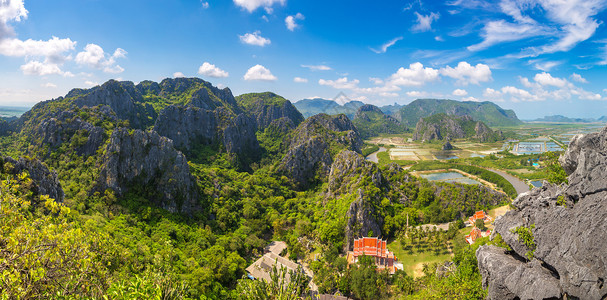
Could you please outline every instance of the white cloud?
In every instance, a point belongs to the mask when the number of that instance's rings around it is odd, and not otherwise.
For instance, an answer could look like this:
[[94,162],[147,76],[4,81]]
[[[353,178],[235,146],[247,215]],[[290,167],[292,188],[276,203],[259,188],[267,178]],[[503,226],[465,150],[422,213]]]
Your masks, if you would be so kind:
[[591,37],[595,32],[599,24],[593,17],[606,7],[606,2],[603,0],[569,0],[565,1],[559,0],[544,0],[539,3],[545,11],[548,18],[561,25],[560,40],[553,44],[544,46],[540,49],[539,54],[544,53],[552,53],[562,51],[567,51],[571,49],[580,42],[584,41]]
[[56,88],[57,86],[58,85],[49,82],[49,83],[42,84],[41,86],[47,88]]
[[175,72],[173,75],[174,78],[180,78],[187,77],[181,72]]
[[536,96],[531,94],[529,91],[521,89],[511,86],[506,86],[501,89],[502,94],[506,94],[511,96],[511,100],[515,102],[526,101],[537,101],[541,100]]
[[489,22],[483,27],[481,35],[484,40],[479,44],[468,46],[467,49],[471,51],[476,51],[483,50],[497,44],[516,41],[536,36],[547,35],[550,31],[543,27],[537,24],[523,24],[507,22],[503,20],[493,21]]
[[438,20],[440,16],[440,14],[436,13],[433,12],[428,15],[422,15],[417,12],[415,12],[417,19],[417,24],[412,27],[413,32],[414,31],[423,32],[428,31],[432,29],[432,22]]
[[434,39],[439,42],[441,42],[445,41],[443,37],[441,36],[435,36],[435,37]]
[[24,41],[17,39],[5,39],[0,41],[0,54],[7,56],[22,57],[44,57],[48,62],[57,63],[63,63],[70,57],[65,53],[74,50],[76,43],[70,39],[61,39],[54,37],[46,41],[29,39]]
[[415,97],[420,98],[427,97],[428,95],[428,93],[421,91],[408,91],[410,92],[406,92],[406,95],[410,97]]
[[308,79],[299,77],[294,77],[293,81],[297,83],[307,83],[308,81]]
[[328,66],[324,65],[301,65],[301,67],[307,68],[313,71],[325,71],[332,70],[332,68]]
[[84,84],[91,87],[94,86],[100,85],[98,83],[98,82],[89,81],[85,81]]
[[380,85],[384,84],[384,81],[382,79],[373,77],[371,77],[370,76],[369,81],[374,83],[376,85]]
[[15,21],[20,22],[23,17],[23,19],[27,18],[28,11],[25,9],[23,0],[16,0],[8,1],[4,0],[0,2],[0,40],[8,36],[14,35],[13,29],[8,24],[8,22]]
[[558,78],[554,77],[550,74],[545,72],[541,73],[539,73],[534,76],[534,80],[538,83],[543,86],[553,86],[562,88],[568,85],[568,81],[565,79]]
[[480,100],[474,97],[471,96],[469,97],[461,99],[464,101],[468,101],[479,102]]
[[439,77],[439,70],[431,68],[425,67],[419,62],[410,64],[409,68],[406,69],[402,67],[398,69],[396,73],[392,74],[389,79],[389,84],[397,86],[420,86],[428,82],[437,80]]
[[494,90],[495,89],[490,88],[486,88],[483,92],[483,97],[493,99],[497,99],[502,97],[502,92]]
[[229,76],[229,73],[217,67],[213,64],[210,64],[209,62],[205,62],[199,67],[198,72],[198,74],[209,77],[218,78],[225,78]]
[[351,81],[349,81],[347,77],[343,77],[336,80],[330,80],[320,79],[319,82],[320,85],[330,86],[336,89],[356,89],[358,84],[359,84],[359,80],[355,79]]
[[295,14],[297,15],[291,15],[286,17],[285,19],[285,23],[288,30],[293,31],[300,26],[295,22],[298,20],[303,20],[306,18],[300,13]]
[[209,7],[209,3],[207,2],[201,1],[201,4],[204,9],[208,9]]
[[270,44],[271,42],[269,39],[265,38],[260,35],[260,31],[256,31],[252,33],[247,33],[243,35],[239,36],[240,39],[243,43],[251,45],[259,46],[263,47]]
[[588,83],[588,81],[579,74],[575,73],[573,73],[570,77],[572,80],[581,83]]
[[25,64],[20,67],[20,68],[25,75],[37,75],[41,76],[48,75],[61,75],[67,77],[73,77],[74,75],[70,72],[66,72],[62,71],[60,67],[56,64],[43,62],[32,60]]
[[463,61],[458,63],[457,67],[453,68],[449,66],[440,69],[440,73],[444,76],[447,76],[456,79],[458,84],[466,85],[470,84],[474,84],[478,85],[481,82],[487,82],[492,80],[492,73],[488,65],[478,63],[475,67],[464,61]]
[[277,76],[276,78],[268,69],[263,66],[258,64],[254,66],[249,69],[248,70],[244,76],[244,80],[251,81],[251,80],[264,81],[273,81],[277,80]]
[[75,61],[80,65],[85,65],[97,69],[103,69],[104,72],[109,73],[120,73],[124,71],[122,67],[116,64],[116,59],[126,57],[127,52],[121,48],[117,48],[112,55],[107,58],[105,57],[107,56],[103,49],[98,45],[94,44],[87,44],[84,51],[77,53]]
[[458,96],[462,97],[468,95],[468,92],[466,90],[460,89],[456,89],[451,93],[455,96]]
[[401,37],[397,37],[383,44],[379,49],[375,49],[371,48],[372,51],[378,54],[385,53],[389,47],[393,46],[395,43],[403,39],[402,35]]
[[236,5],[241,7],[245,9],[249,12],[252,12],[260,7],[262,7],[266,8],[266,12],[268,10],[272,10],[271,6],[275,4],[279,4],[284,5],[286,1],[287,0],[233,0]]
[[534,68],[541,71],[548,72],[555,67],[563,63],[559,61],[554,61],[538,62],[537,60],[533,60],[529,62],[532,63],[534,63]]
[[[521,0],[501,0],[499,5],[502,12],[512,18],[514,22],[503,20],[494,20],[485,24],[481,34],[484,39],[481,43],[467,47],[471,51],[482,50],[499,43],[515,41],[538,36],[543,36],[542,45],[525,49],[521,53],[523,57],[532,56],[537,56],[541,54],[565,51],[569,51],[579,43],[588,39],[593,36],[600,23],[594,17],[607,6],[607,2],[603,0],[541,0],[537,1]],[[537,16],[539,12],[544,13],[539,17],[543,24],[536,21],[532,16]],[[556,36],[556,42],[553,41]]]

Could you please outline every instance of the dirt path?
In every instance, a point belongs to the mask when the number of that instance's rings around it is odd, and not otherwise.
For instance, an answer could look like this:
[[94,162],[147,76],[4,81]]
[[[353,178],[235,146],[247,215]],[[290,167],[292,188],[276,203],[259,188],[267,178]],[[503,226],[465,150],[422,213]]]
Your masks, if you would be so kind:
[[378,159],[377,154],[381,152],[385,152],[387,149],[383,147],[380,147],[379,150],[373,153],[369,154],[366,158],[368,160],[373,162],[378,163]]

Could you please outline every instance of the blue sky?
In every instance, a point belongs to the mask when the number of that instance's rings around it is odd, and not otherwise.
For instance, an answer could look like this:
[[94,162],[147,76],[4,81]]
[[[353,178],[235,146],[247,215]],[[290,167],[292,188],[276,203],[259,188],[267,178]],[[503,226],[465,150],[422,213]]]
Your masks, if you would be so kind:
[[200,77],[222,87],[229,87],[235,95],[250,92],[273,91],[293,101],[314,97],[332,99],[342,91],[350,98],[377,105],[406,104],[417,98],[443,98],[472,101],[492,101],[505,108],[513,108],[520,118],[528,119],[554,114],[576,117],[598,117],[607,114],[607,23],[607,0],[542,0],[354,1],[234,0],[181,1],[46,0],[0,0],[0,105],[25,106],[64,95],[73,87],[87,88],[113,78],[137,82],[148,79],[156,81],[175,76]]

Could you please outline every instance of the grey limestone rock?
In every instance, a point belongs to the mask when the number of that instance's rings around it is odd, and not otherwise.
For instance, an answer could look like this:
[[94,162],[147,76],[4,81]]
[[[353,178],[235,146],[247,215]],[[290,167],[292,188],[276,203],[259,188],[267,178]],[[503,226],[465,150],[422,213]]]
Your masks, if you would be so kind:
[[329,174],[333,158],[336,154],[345,149],[359,153],[362,145],[362,140],[356,128],[345,115],[331,116],[324,114],[319,114],[309,118],[299,125],[293,132],[288,151],[278,165],[278,171],[290,177],[294,183],[300,187],[305,187],[311,183],[316,177],[321,178],[325,178]]
[[[545,287],[546,296],[557,295],[566,295],[583,299],[604,299],[607,295],[607,288],[604,284],[607,273],[607,211],[607,185],[604,179],[607,175],[607,128],[601,132],[573,138],[568,151],[559,159],[569,176],[569,184],[560,186],[549,184],[520,195],[513,203],[515,209],[495,221],[495,232],[500,234],[505,242],[511,246],[513,252],[504,256],[523,257],[531,250],[518,240],[518,236],[511,231],[520,226],[531,227],[535,244],[534,259],[531,263],[519,262],[526,267],[540,268],[544,273],[549,272],[558,282],[557,286],[543,282],[550,292]],[[497,264],[481,263],[489,248],[483,247],[478,250],[479,267],[484,277],[484,282],[494,282],[493,286],[489,283],[489,292],[491,296],[496,286],[506,287],[509,293],[522,299],[531,292],[534,286],[513,286],[507,284],[506,272],[496,272]],[[534,280],[529,273],[521,273],[521,282]],[[516,268],[507,268],[513,273]],[[493,299],[503,299],[499,297],[489,297]]]
[[21,157],[17,160],[7,156],[2,159],[4,164],[10,163],[13,167],[12,170],[7,170],[14,174],[18,174],[24,171],[27,171],[34,184],[34,194],[43,195],[47,195],[51,198],[55,199],[58,202],[63,202],[64,198],[64,192],[60,183],[56,171],[51,171],[37,159],[30,159]]
[[191,174],[186,157],[174,148],[171,140],[161,136],[153,131],[134,130],[131,134],[127,129],[121,128],[114,131],[103,157],[98,181],[100,190],[111,189],[119,195],[123,195],[136,184],[142,186],[155,203],[168,211],[189,214],[201,211],[201,207],[199,203],[199,194],[195,179]]

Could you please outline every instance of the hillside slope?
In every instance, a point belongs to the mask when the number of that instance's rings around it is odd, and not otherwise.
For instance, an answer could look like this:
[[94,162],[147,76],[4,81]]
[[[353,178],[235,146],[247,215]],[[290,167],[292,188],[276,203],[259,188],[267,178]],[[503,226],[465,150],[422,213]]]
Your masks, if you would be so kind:
[[413,126],[418,122],[420,118],[424,118],[435,114],[442,113],[459,116],[469,115],[474,119],[485,123],[489,126],[511,126],[523,124],[517,117],[514,111],[510,110],[505,110],[491,102],[479,102],[447,100],[431,99],[418,99],[403,107],[396,116],[404,124],[408,126]]

